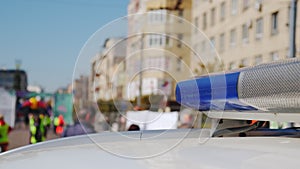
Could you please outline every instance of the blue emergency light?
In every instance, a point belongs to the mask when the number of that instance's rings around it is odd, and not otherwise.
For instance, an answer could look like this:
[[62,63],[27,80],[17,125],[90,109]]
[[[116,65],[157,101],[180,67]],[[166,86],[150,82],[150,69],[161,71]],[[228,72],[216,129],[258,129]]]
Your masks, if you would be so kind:
[[202,111],[215,110],[234,110],[238,111],[261,110],[281,110],[285,109],[290,111],[299,110],[300,106],[300,59],[289,59],[289,60],[270,63],[225,73],[221,73],[203,76],[188,80],[179,82],[176,87],[176,98],[177,102],[184,106]]

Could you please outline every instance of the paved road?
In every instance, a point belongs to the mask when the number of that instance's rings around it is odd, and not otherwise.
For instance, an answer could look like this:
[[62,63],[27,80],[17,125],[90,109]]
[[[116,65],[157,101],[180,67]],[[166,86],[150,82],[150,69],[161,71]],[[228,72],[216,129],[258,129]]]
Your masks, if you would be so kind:
[[[13,129],[9,135],[10,142],[9,145],[9,150],[23,146],[28,145],[29,143],[29,131],[28,127],[27,127],[23,125],[18,125],[20,126],[15,126],[14,131]],[[59,137],[55,135],[52,129],[50,129],[47,135],[47,140],[55,139]]]

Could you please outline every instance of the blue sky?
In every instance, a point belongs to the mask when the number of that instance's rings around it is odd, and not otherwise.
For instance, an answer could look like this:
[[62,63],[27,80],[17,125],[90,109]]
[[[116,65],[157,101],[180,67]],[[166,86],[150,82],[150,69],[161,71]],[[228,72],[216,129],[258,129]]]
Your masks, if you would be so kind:
[[[34,85],[41,85],[46,91],[51,92],[60,87],[64,87],[72,82],[74,67],[77,58],[82,48],[91,35],[106,24],[127,14],[127,7],[129,0],[113,0],[109,1],[91,0],[0,0],[0,68],[15,69],[15,60],[21,60],[22,64],[21,69],[27,71],[29,84]],[[89,70],[88,60],[82,69]],[[101,44],[99,44],[99,52]]]

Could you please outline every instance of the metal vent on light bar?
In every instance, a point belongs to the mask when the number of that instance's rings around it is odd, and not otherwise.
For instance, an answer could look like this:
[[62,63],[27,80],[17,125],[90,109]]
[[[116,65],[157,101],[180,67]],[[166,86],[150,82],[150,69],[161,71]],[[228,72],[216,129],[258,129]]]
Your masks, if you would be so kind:
[[249,105],[252,105],[261,109],[277,111],[285,110],[289,112],[295,109],[299,109],[300,105],[300,59],[289,59],[291,60],[282,61],[269,64],[266,64],[254,67],[241,72],[238,83],[238,96],[240,100]]

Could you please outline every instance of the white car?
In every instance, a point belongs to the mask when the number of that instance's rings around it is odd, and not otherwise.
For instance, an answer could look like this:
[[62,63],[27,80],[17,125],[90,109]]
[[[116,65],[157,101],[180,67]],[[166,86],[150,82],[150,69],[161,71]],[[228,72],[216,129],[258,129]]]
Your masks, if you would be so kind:
[[[177,100],[183,105],[202,111],[212,118],[217,119],[211,129],[185,129],[148,131],[116,132],[95,134],[72,137],[45,142],[20,148],[6,152],[0,155],[0,169],[44,169],[65,168],[80,169],[85,168],[92,169],[107,168],[138,169],[147,168],[151,169],[190,168],[213,169],[251,169],[255,168],[290,169],[298,169],[300,165],[300,140],[297,128],[287,135],[288,130],[269,130],[272,136],[241,137],[218,137],[228,134],[228,132],[247,133],[258,131],[259,122],[245,127],[215,130],[219,119],[237,119],[266,121],[264,120],[300,122],[300,87],[300,63],[299,58],[281,63],[274,63],[246,69],[222,75],[218,74],[212,75],[210,83],[203,85],[202,80],[209,82],[204,77],[179,83],[177,91]],[[215,86],[214,90],[220,90],[214,97],[202,94],[208,90],[202,90],[207,87]],[[219,83],[220,87],[216,87],[213,82]],[[277,134],[282,137],[275,137]]]

